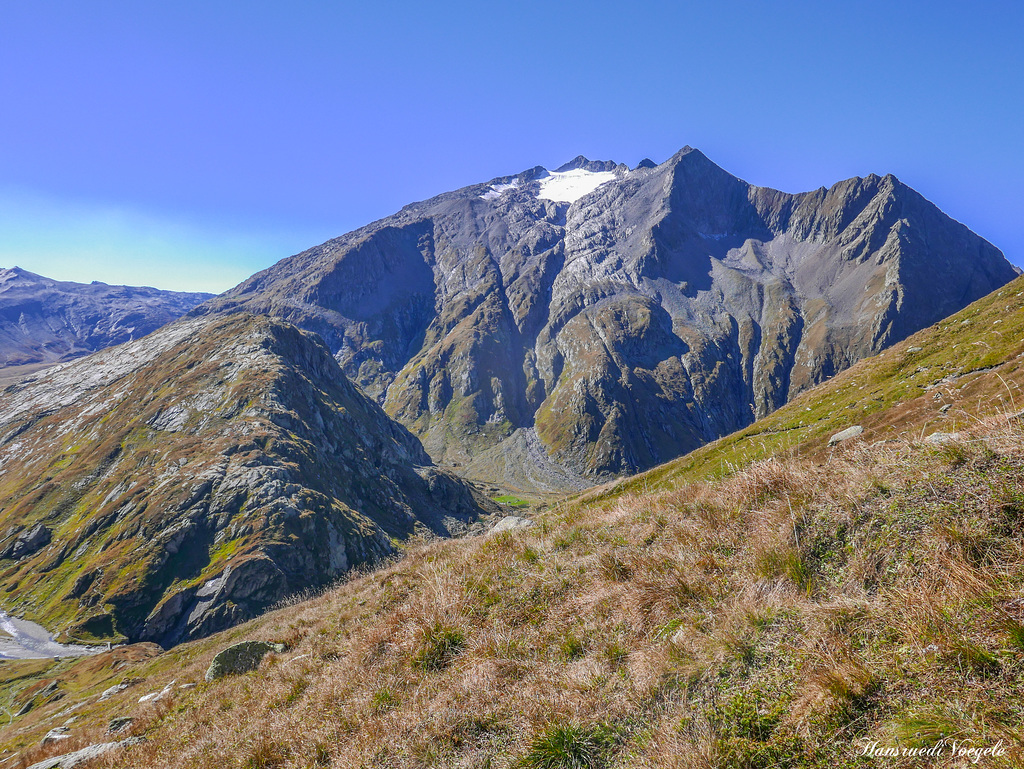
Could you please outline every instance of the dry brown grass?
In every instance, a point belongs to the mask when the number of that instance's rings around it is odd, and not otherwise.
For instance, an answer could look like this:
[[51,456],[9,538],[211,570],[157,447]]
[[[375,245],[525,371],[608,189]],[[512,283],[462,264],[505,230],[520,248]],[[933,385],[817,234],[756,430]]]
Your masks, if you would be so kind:
[[[258,671],[179,693],[163,713],[153,712],[133,729],[150,739],[103,766],[268,769],[272,767],[507,767],[549,749],[568,734],[599,756],[599,765],[630,767],[737,767],[854,766],[862,740],[914,745],[952,733],[980,742],[1002,739],[1014,751],[1022,743],[1024,650],[1024,448],[1019,425],[1004,419],[978,424],[962,443],[937,447],[897,441],[842,449],[821,466],[797,459],[759,462],[718,483],[692,485],[656,495],[632,495],[590,506],[555,506],[532,530],[420,547],[399,562],[234,631],[234,635],[287,641],[288,653],[266,658]],[[153,689],[165,679],[200,680],[212,654],[228,642],[213,639],[198,652],[176,649],[150,670]],[[988,766],[1017,766],[1018,755],[986,762]]]

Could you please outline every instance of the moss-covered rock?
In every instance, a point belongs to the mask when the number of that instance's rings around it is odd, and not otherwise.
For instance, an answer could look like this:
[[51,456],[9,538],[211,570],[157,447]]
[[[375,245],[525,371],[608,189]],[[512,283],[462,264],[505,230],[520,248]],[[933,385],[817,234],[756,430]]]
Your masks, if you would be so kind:
[[245,641],[231,646],[223,650],[216,655],[208,669],[205,677],[208,682],[230,675],[241,674],[255,669],[266,655],[271,652],[282,653],[286,650],[284,645],[257,641]]

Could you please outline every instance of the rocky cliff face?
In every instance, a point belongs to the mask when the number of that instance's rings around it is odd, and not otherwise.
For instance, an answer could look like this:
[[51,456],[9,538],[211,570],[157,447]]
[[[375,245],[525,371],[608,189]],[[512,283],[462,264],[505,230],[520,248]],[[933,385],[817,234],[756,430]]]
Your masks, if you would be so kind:
[[181,320],[145,338],[51,369],[4,390],[0,403],[0,585],[19,602],[4,607],[80,638],[124,636],[167,644],[202,635],[248,618],[295,591],[327,583],[356,566],[391,556],[401,541],[415,535],[442,536],[463,531],[486,506],[464,482],[432,466],[419,441],[349,383],[320,339],[278,320],[239,314],[228,317]]
[[180,317],[200,303],[211,298],[211,294],[164,291],[146,287],[111,286],[101,283],[83,284],[53,280],[15,267],[10,269],[0,268],[0,368],[61,361],[81,356],[100,349],[141,337]]
[[541,168],[439,196],[279,263],[197,310],[203,314],[246,310],[278,316],[323,335],[347,375],[422,439],[431,456],[475,475],[525,486],[563,488],[649,467],[744,426],[804,389],[984,296],[1017,274],[1001,253],[892,176],[856,178],[808,193],[788,194],[747,184],[722,170],[696,150],[685,148],[660,166],[645,160],[636,169],[578,158],[552,174]]

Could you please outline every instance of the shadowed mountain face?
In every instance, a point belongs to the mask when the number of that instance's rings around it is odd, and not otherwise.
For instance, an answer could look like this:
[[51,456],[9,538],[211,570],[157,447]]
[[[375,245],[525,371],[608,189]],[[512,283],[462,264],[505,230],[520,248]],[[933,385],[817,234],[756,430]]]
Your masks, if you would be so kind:
[[180,317],[200,303],[210,298],[211,294],[164,291],[147,287],[112,286],[102,283],[81,284],[53,280],[15,267],[10,269],[0,268],[0,368],[53,363],[81,356],[100,349],[141,337]]
[[467,474],[529,488],[564,488],[661,463],[748,424],[819,381],[954,312],[1012,279],[1016,272],[998,250],[891,176],[856,178],[808,193],[792,194],[752,186],[721,170],[698,151],[686,148],[661,165],[644,162],[634,169],[579,158],[550,175],[542,167],[412,204],[393,216],[280,262],[198,309],[198,313],[249,311],[279,316],[322,335],[348,375],[421,439],[433,458],[462,467]]
[[206,634],[248,618],[292,593],[337,579],[353,567],[391,556],[402,539],[458,534],[482,512],[477,498],[464,482],[433,467],[418,440],[348,382],[320,339],[278,320],[241,314],[179,321],[147,337],[38,374],[4,390],[0,410],[0,584],[19,601],[11,609],[78,638],[124,636],[167,644]]

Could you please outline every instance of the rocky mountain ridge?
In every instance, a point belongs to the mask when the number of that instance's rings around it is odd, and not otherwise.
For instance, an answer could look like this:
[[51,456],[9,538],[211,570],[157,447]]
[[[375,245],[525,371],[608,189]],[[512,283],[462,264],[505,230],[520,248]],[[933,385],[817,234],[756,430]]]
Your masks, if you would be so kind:
[[749,424],[817,382],[960,309],[1015,277],[1016,271],[996,249],[892,176],[855,178],[807,193],[791,194],[747,184],[688,146],[659,166],[647,160],[635,167],[579,157],[552,173],[540,167],[438,196],[279,263],[194,311],[197,315],[247,311],[280,317],[321,334],[348,376],[421,439],[434,459],[454,465],[467,475],[532,489],[578,488],[600,479],[653,466]]
[[210,633],[254,616],[291,593],[330,583],[361,564],[374,563],[396,554],[404,540],[461,533],[492,505],[455,477],[434,467],[418,441],[349,383],[320,339],[278,320],[238,313],[229,317],[180,320],[146,337],[34,375],[5,390],[0,405],[0,585],[11,597],[7,608],[76,639],[125,638],[171,644]]
[[16,267],[0,269],[0,368],[53,363],[78,357],[94,351],[139,338],[176,319],[214,295],[205,293],[173,292],[147,287],[113,286],[98,282],[87,284],[53,280]]

